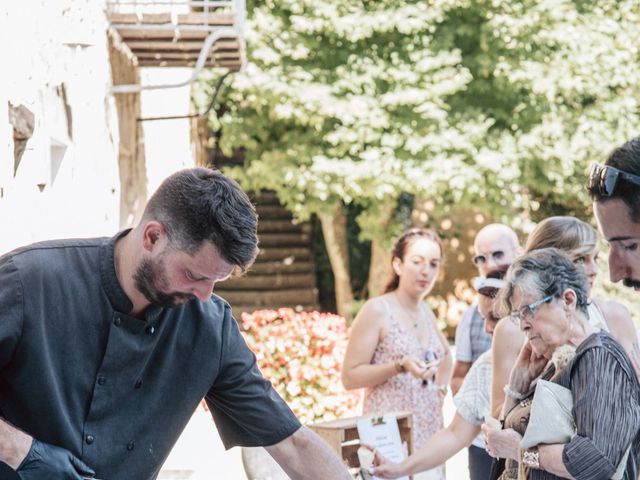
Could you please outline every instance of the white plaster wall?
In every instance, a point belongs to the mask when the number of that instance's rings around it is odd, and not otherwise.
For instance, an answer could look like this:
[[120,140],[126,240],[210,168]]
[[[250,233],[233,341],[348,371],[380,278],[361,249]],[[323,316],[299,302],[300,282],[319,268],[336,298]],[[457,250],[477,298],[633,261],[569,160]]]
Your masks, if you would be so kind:
[[[174,119],[172,120],[143,121],[148,181],[148,190],[150,194],[154,191],[164,178],[178,170],[195,166],[195,159],[191,152],[189,123],[188,119]],[[190,86],[159,90],[146,90],[141,93],[141,100],[142,117],[150,117],[188,115],[190,102]],[[191,76],[193,69],[185,68],[141,68],[140,73],[141,83],[145,85],[174,84],[182,82]]]
[[[9,0],[0,2],[0,60],[3,66],[0,96],[0,254],[25,243],[49,238],[109,235],[117,230],[119,193],[117,150],[118,139],[116,110],[109,88],[111,83],[106,34],[107,25],[102,2],[93,0]],[[8,122],[8,103],[26,105],[35,115],[36,126],[15,176],[13,172],[13,148],[12,129]],[[63,103],[55,90],[63,82],[66,88],[67,100],[71,108],[72,132],[68,135]],[[64,152],[57,176],[52,175],[52,146]]]

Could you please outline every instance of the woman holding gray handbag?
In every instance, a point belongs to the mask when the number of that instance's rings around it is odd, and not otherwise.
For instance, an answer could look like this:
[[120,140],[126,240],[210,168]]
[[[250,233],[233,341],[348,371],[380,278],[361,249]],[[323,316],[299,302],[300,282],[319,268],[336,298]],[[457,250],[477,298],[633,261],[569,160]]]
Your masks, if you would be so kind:
[[555,249],[543,249],[531,252],[516,260],[507,274],[506,285],[499,295],[499,302],[518,322],[527,339],[506,386],[504,430],[495,430],[487,425],[483,426],[487,441],[487,451],[491,456],[508,459],[501,479],[522,479],[543,480],[560,478],[637,480],[640,449],[640,385],[632,365],[623,348],[611,335],[589,324],[587,317],[587,301],[588,281],[583,271],[575,266],[564,254]]

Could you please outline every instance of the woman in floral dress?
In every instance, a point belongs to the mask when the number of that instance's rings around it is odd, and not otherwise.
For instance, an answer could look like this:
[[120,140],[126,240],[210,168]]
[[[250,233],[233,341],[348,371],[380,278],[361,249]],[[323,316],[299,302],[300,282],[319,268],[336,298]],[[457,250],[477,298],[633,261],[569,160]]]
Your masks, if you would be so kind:
[[[392,251],[393,274],[384,294],[366,302],[354,321],[342,371],[342,379],[346,389],[365,388],[364,414],[372,413],[381,414],[396,411],[409,411],[413,413],[413,449],[420,448],[432,434],[443,427],[442,408],[452,370],[452,360],[447,342],[437,328],[434,314],[424,302],[439,275],[442,262],[442,251],[440,239],[434,231],[423,229],[411,229],[403,234],[396,242]],[[440,468],[415,478],[444,479],[443,469]]]

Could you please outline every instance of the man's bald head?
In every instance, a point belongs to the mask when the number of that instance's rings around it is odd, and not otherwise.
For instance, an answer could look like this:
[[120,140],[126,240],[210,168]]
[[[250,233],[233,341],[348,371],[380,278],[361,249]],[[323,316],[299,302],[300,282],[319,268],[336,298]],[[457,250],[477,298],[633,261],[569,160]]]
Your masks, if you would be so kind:
[[474,261],[481,276],[485,276],[491,271],[498,269],[502,266],[511,264],[516,257],[521,253],[521,249],[517,235],[511,228],[503,224],[494,223],[487,225],[480,230],[476,236],[474,242],[474,248],[475,252]]

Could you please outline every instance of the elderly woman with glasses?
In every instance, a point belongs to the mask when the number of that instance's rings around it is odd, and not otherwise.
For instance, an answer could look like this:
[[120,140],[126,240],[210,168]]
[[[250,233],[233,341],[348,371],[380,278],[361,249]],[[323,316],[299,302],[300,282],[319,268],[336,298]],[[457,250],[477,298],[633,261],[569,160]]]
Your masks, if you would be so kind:
[[[525,253],[544,248],[558,248],[568,255],[576,265],[583,269],[588,279],[588,298],[587,317],[590,324],[611,333],[625,349],[632,361],[637,373],[640,374],[640,353],[635,328],[627,309],[619,303],[611,300],[591,297],[592,292],[599,270],[597,262],[599,251],[597,244],[597,233],[594,228],[577,218],[566,216],[555,216],[542,220],[530,234],[525,247]],[[496,417],[500,416],[505,397],[503,389],[508,380],[510,372],[524,343],[524,337],[516,325],[509,321],[499,323],[496,327],[493,339],[493,372],[491,410]]]
[[[587,317],[589,283],[583,269],[579,268],[559,250],[549,248],[531,252],[516,260],[509,270],[498,299],[503,313],[510,312],[527,339],[512,370],[506,389],[509,393],[505,401],[504,430],[496,430],[485,424],[482,428],[486,436],[488,453],[494,457],[507,459],[505,468],[499,479],[525,479],[543,480],[561,478],[590,479],[611,479],[620,465],[621,479],[637,480],[640,449],[640,384],[625,350],[610,334],[591,324]],[[527,429],[536,382],[539,378],[550,380],[570,390],[573,401],[572,413],[576,429],[576,435],[566,444],[542,444],[527,450],[519,448],[520,440]]]

